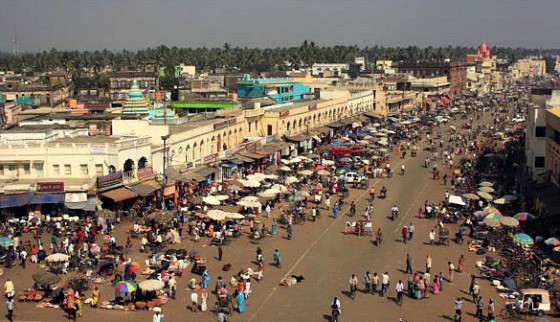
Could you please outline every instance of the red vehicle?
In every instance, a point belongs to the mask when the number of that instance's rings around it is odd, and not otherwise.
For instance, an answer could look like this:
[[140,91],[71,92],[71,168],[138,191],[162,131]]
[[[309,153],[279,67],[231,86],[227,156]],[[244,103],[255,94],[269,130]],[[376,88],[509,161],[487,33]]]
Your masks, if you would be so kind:
[[361,151],[362,147],[358,145],[353,145],[355,146],[335,146],[331,148],[331,154],[337,156],[358,155],[360,154],[360,149]]

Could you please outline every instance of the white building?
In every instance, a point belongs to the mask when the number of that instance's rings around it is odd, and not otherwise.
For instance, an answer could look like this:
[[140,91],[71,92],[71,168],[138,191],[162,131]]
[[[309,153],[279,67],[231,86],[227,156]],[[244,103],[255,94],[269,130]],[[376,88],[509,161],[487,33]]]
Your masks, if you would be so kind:
[[556,108],[560,107],[560,90],[540,89],[533,89],[531,93],[531,104],[529,104],[528,113],[526,123],[526,157],[528,170],[533,180],[540,182],[545,182],[547,178],[545,167],[546,153],[546,110],[552,108]]
[[312,67],[312,76],[317,77],[345,77],[347,74],[349,68],[349,64],[327,63],[315,63]]

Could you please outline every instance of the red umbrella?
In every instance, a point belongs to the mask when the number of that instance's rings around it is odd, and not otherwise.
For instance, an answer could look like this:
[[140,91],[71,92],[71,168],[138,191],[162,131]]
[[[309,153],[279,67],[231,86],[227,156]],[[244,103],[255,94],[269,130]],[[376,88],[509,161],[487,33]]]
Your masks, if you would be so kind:
[[130,273],[137,273],[140,269],[140,264],[136,262],[132,262],[129,266],[128,264],[127,271]]

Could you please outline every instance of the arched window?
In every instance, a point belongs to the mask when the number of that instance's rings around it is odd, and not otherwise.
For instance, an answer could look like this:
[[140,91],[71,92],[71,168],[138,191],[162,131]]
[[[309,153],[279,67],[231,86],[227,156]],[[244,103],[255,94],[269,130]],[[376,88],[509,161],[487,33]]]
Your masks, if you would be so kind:
[[134,168],[134,161],[131,159],[127,159],[124,164],[123,167],[123,171],[126,172],[132,171]]
[[147,158],[145,157],[141,157],[138,161],[138,169],[142,169],[146,167],[148,162]]

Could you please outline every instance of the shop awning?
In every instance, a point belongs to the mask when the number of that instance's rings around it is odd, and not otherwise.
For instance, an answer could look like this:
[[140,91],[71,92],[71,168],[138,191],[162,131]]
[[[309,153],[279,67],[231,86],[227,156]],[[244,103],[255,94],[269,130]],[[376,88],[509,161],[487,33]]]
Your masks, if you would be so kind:
[[376,112],[371,111],[369,112],[364,113],[365,116],[372,118],[378,119],[384,117],[381,114]]
[[148,180],[141,183],[125,187],[129,190],[133,192],[142,197],[145,197],[151,195],[162,187],[160,183],[155,180]]
[[234,158],[230,158],[226,160],[223,160],[222,166],[224,166],[224,164],[228,164],[241,165],[245,163],[244,161],[235,157]]
[[96,197],[94,198],[90,198],[83,202],[65,202],[65,205],[68,209],[77,210],[92,211],[96,211],[98,205],[101,205],[101,201],[97,198]]
[[199,182],[204,181],[208,176],[213,174],[217,172],[218,170],[217,168],[205,166],[201,166],[203,167],[198,167],[184,173],[184,175],[191,179],[196,181]]
[[305,141],[310,138],[308,136],[300,135],[293,135],[295,136],[286,135],[286,140],[292,141],[295,142],[303,142]]
[[29,193],[25,194],[22,194],[4,195],[1,200],[0,204],[0,208],[4,208],[19,207],[28,205],[33,197],[33,194]]
[[65,198],[65,203],[79,203],[84,202],[84,203],[88,200],[87,195],[87,193],[83,192],[79,192],[81,193],[66,193]]
[[36,194],[34,195],[29,203],[32,204],[57,204],[64,203],[65,198],[65,194],[63,193],[48,193],[44,194]]
[[111,199],[115,202],[118,202],[134,198],[138,196],[137,194],[123,187],[104,192],[100,194],[102,196]]
[[344,119],[339,122],[343,123],[345,125],[352,125],[353,123],[357,123],[358,121],[357,119],[353,118],[346,118],[348,119]]
[[345,126],[345,124],[341,122],[336,122],[328,124],[325,126],[332,128],[340,128]]
[[267,157],[267,155],[254,153],[253,152],[245,151],[241,151],[237,153],[243,156],[248,157],[255,160],[260,160],[266,157]]
[[270,155],[273,154],[278,151],[281,151],[289,147],[289,143],[285,142],[270,142],[272,143],[268,143],[262,146],[262,150],[266,153]]
[[321,134],[330,134],[331,130],[330,128],[323,126],[316,128],[311,131],[312,133]]
[[190,178],[183,173],[182,173],[175,168],[173,167],[168,167],[165,172],[166,176],[171,179],[177,181],[190,181]]
[[235,155],[234,153],[234,158],[240,160],[244,162],[242,163],[251,163],[255,161],[255,159],[248,157],[242,155],[238,153],[236,153]]

